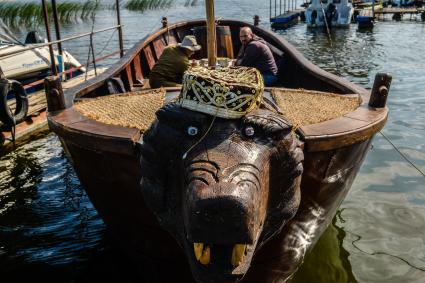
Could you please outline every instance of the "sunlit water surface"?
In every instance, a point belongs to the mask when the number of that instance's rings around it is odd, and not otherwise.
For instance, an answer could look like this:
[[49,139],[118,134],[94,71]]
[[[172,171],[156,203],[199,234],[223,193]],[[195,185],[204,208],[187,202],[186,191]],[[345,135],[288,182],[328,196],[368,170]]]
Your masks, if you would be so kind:
[[[66,159],[57,138],[52,134],[46,133],[0,158],[0,282],[39,282],[141,282],[132,278],[130,265],[110,247],[105,236],[105,226],[89,201],[70,164]],[[382,135],[378,134],[354,183],[332,224],[325,232],[292,281],[298,282],[425,282],[425,178],[399,155]],[[356,26],[332,31],[331,42],[324,31],[309,30],[302,23],[279,33],[298,48],[306,57],[324,69],[370,89],[376,71],[390,72],[394,77],[388,102],[390,116],[383,132],[420,170],[425,171],[425,61],[423,45],[425,41],[425,23],[418,21],[388,21],[377,23],[373,31],[358,31]],[[204,6],[185,8],[179,0],[176,5],[164,11],[152,11],[142,14],[123,10],[125,48],[129,48],[146,34],[159,27],[161,17],[165,15],[172,21],[203,17]],[[268,1],[216,1],[216,13],[218,17],[235,18],[251,21],[254,13],[260,15],[264,27],[268,28]],[[116,35],[110,32],[95,37],[97,56],[102,56],[118,49]],[[65,44],[65,48],[83,62],[87,60],[88,44],[86,38]],[[109,11],[97,11],[94,29],[100,29],[116,23],[114,14]],[[62,26],[63,36],[91,30],[91,22]],[[24,38],[25,31],[14,30],[20,38]],[[98,65],[108,65],[112,59]]]

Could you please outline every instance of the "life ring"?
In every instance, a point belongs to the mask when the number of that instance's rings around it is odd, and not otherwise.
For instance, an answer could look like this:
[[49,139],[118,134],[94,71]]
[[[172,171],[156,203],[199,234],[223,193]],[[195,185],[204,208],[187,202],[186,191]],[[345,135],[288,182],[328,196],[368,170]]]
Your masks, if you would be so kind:
[[[23,87],[18,81],[12,80],[2,79],[0,82],[0,121],[9,126],[13,126],[23,121],[28,113],[28,100],[25,89]],[[14,113],[12,111],[9,107],[7,102],[8,100],[8,95],[13,92],[16,102],[16,107]]]

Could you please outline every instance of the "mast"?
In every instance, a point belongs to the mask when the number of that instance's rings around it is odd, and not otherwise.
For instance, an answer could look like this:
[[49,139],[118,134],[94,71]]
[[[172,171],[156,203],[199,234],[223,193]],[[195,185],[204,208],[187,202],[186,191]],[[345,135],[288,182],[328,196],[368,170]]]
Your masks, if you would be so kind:
[[216,39],[215,14],[214,16],[214,0],[206,0],[206,5],[207,27],[207,36],[208,58],[208,65],[211,67],[215,67],[216,65],[217,56]]

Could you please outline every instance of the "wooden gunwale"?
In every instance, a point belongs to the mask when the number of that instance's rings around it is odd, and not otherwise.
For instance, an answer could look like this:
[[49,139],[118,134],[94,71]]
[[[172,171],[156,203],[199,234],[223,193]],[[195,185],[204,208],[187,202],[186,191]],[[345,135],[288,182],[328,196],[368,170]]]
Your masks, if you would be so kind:
[[[369,139],[384,126],[388,113],[388,108],[375,109],[367,105],[369,94],[367,90],[344,79],[324,71],[309,61],[297,50],[285,40],[260,27],[251,25],[241,21],[231,20],[220,20],[219,24],[233,27],[250,26],[256,34],[262,37],[276,49],[281,51],[308,73],[322,81],[335,87],[343,94],[359,94],[363,100],[362,105],[354,111],[341,117],[320,123],[301,127],[298,131],[301,137],[306,142],[306,151],[318,151],[329,150],[346,146]],[[103,124],[84,117],[77,111],[73,109],[74,100],[80,98],[102,86],[107,79],[114,76],[118,76],[124,72],[128,74],[129,68],[135,59],[139,60],[141,52],[147,47],[155,53],[152,42],[157,39],[165,36],[170,32],[177,34],[176,30],[184,28],[188,29],[196,26],[205,25],[205,20],[195,20],[176,23],[145,37],[125,54],[123,58],[99,76],[90,80],[85,83],[72,88],[65,91],[66,109],[57,113],[50,113],[48,117],[51,129],[81,146],[91,148],[95,150],[104,150],[114,152],[118,151],[129,154],[134,151],[134,143],[142,136],[138,130]],[[176,91],[170,89],[166,91]],[[119,149],[114,147],[119,145]]]

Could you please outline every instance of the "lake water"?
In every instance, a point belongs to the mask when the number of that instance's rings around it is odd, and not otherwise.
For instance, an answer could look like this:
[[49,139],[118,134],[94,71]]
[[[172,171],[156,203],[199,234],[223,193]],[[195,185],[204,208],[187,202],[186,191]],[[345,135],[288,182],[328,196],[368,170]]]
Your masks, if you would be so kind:
[[[107,242],[104,225],[86,196],[70,164],[66,159],[57,138],[51,133],[42,133],[16,150],[0,156],[0,281],[5,282],[139,282],[133,275],[131,267]],[[291,282],[425,282],[425,177],[407,162],[381,134],[376,134],[373,144],[355,181],[332,224],[326,231]],[[370,88],[376,72],[386,71],[394,75],[388,103],[390,115],[383,133],[401,152],[423,172],[425,171],[425,22],[405,20],[401,22],[387,21],[377,23],[373,31],[359,31],[356,26],[332,31],[332,45],[325,32],[310,30],[302,23],[278,33],[298,48],[306,57],[324,69]],[[161,17],[165,15],[172,21],[204,17],[204,6],[184,7],[181,1],[165,11],[153,11],[142,14],[122,10],[124,29],[125,48],[129,48],[146,34],[159,27]],[[254,14],[260,15],[263,26],[268,28],[268,1],[240,0],[226,1],[216,1],[216,17],[242,19],[251,22]],[[87,38],[63,45],[82,62],[86,62],[88,49]],[[108,45],[99,44],[95,51],[100,56],[117,49],[116,35],[111,32],[94,37],[100,43],[114,36]],[[115,15],[108,10],[97,11],[94,30],[116,24]],[[91,22],[62,26],[63,36],[92,30]],[[22,38],[25,32],[14,31]]]

